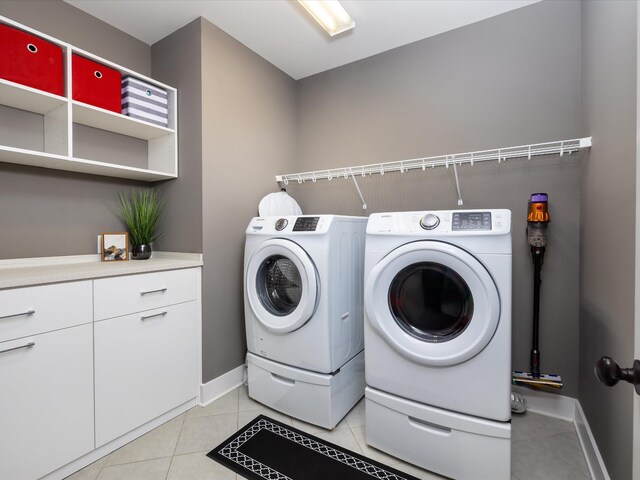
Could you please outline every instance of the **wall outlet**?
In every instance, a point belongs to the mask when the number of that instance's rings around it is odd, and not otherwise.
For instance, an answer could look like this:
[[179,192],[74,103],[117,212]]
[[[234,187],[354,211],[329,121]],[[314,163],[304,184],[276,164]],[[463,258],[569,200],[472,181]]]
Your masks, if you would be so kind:
[[100,254],[101,254],[102,246],[102,235],[97,235],[97,253]]

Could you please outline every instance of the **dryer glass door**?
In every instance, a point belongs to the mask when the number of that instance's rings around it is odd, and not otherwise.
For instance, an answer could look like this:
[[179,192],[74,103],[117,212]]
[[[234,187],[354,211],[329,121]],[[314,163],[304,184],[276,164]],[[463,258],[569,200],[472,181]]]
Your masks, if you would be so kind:
[[394,317],[399,326],[415,338],[434,343],[448,341],[460,335],[470,323],[474,308],[473,296],[467,282],[454,270],[437,262],[418,262],[404,268],[394,278],[389,289],[389,304]]
[[426,365],[443,366],[461,363],[480,353],[491,340],[497,328],[500,316],[500,300],[495,282],[480,260],[461,248],[440,241],[416,241],[402,246],[392,251],[371,270],[365,285],[365,307],[369,324],[385,341],[399,353],[412,361]]
[[248,261],[245,273],[245,289],[248,301],[257,320],[268,330],[275,333],[285,333],[293,331],[304,325],[314,315],[319,296],[319,283],[315,266],[303,248],[294,242],[284,239],[270,239],[261,244]]

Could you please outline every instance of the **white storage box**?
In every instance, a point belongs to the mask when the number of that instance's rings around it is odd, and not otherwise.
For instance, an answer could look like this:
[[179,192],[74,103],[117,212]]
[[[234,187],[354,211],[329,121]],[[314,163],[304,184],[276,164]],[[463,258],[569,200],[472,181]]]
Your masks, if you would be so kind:
[[457,413],[425,405],[398,397],[367,387],[365,391],[366,401],[366,440],[369,445],[422,468],[460,480],[511,480],[511,422],[497,422]]
[[269,360],[250,353],[247,354],[249,396],[264,405],[303,421],[330,429],[334,428],[348,412],[363,396],[365,387],[364,372],[364,352],[360,352],[334,374],[321,374],[293,367]]
[[166,91],[156,86],[130,76],[122,78],[122,114],[151,123],[167,127],[168,125],[168,96]]

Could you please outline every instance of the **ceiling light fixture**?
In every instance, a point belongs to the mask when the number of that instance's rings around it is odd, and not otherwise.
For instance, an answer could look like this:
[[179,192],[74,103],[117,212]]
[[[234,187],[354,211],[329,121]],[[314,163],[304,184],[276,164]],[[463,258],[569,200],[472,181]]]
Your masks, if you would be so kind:
[[329,34],[331,36],[339,34],[355,27],[355,22],[344,9],[338,0],[297,0]]

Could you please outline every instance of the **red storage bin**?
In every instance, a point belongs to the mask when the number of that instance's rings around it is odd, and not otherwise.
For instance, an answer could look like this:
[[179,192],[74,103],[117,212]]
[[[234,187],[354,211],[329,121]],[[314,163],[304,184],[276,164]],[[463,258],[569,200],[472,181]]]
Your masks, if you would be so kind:
[[64,95],[64,82],[63,53],[62,48],[38,37],[4,24],[0,24],[0,77],[7,80],[62,96]]
[[83,57],[73,54],[72,57],[72,99],[121,114],[121,73],[118,71]]

